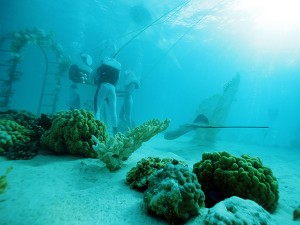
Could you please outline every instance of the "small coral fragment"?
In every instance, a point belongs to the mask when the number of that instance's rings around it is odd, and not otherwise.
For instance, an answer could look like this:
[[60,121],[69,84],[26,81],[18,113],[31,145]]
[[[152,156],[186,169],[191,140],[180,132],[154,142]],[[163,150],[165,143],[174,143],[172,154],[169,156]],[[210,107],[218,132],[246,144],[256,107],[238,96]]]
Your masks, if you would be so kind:
[[273,225],[274,223],[271,218],[270,214],[262,207],[253,201],[251,200],[247,200],[234,196],[218,203],[213,207],[209,209],[208,213],[205,219],[205,225],[217,225],[221,224],[223,225],[242,224],[248,225],[252,224],[263,225]]

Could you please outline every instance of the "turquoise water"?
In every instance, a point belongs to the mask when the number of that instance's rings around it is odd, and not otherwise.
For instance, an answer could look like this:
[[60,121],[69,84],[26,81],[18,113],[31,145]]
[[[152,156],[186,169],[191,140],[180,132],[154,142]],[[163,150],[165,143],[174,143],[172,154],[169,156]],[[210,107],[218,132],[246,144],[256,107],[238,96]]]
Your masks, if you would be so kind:
[[[142,80],[142,86],[134,95],[133,117],[137,125],[151,118],[171,118],[174,127],[180,124],[190,122],[194,119],[199,104],[205,99],[216,94],[221,94],[225,84],[235,77],[236,73],[240,73],[240,84],[226,121],[226,125],[263,125],[270,126],[268,133],[257,130],[249,134],[257,138],[251,141],[278,146],[290,146],[296,143],[295,147],[299,147],[299,92],[298,85],[300,81],[299,72],[299,33],[298,18],[291,13],[287,18],[288,12],[281,12],[281,19],[273,18],[263,10],[272,10],[272,3],[267,5],[243,4],[238,1],[200,1],[171,1],[164,3],[157,1],[145,2],[135,1],[63,1],[52,3],[48,1],[14,1],[2,0],[0,34],[5,36],[8,32],[37,28],[54,33],[54,40],[62,46],[63,53],[73,59],[82,51],[89,53],[97,63],[101,57],[114,54],[116,50],[122,48],[116,58],[122,65],[123,71],[134,68]],[[41,85],[45,64],[41,51],[35,45],[29,44],[23,51],[23,62],[18,65],[23,74],[18,82],[14,84],[15,93],[12,98],[10,108],[23,109],[36,112],[41,90]],[[62,86],[56,110],[67,108],[68,79],[66,75],[62,77]],[[244,137],[250,131],[237,131],[230,130],[222,132],[225,137],[236,135],[242,141],[246,141]],[[153,24],[142,32],[124,48],[121,47],[152,22]],[[93,90],[86,97],[86,102],[93,98]],[[6,55],[1,54],[1,60],[7,60]],[[148,25],[143,26],[137,21],[142,21]],[[293,20],[287,20],[293,16]]]
[[[134,92],[133,97],[132,119],[137,126],[153,118],[171,118],[170,130],[186,123],[192,123],[197,114],[206,114],[211,125],[234,126],[268,126],[268,129],[219,129],[215,140],[227,143],[256,146],[258,152],[260,148],[277,148],[276,157],[280,158],[280,151],[283,157],[288,148],[295,158],[299,158],[300,141],[300,43],[300,19],[295,11],[297,2],[292,0],[284,2],[278,1],[206,1],[192,0],[188,1],[130,0],[90,0],[80,1],[64,0],[58,1],[36,0],[0,0],[0,37],[5,37],[8,33],[28,29],[38,28],[53,35],[53,40],[61,45],[64,56],[70,57],[71,62],[75,62],[80,52],[86,52],[92,56],[94,63],[94,70],[104,56],[115,56],[122,66],[120,84],[117,88],[121,89],[125,70],[134,69],[141,81],[141,87]],[[9,109],[27,110],[33,113],[48,113],[52,110],[45,107],[39,108],[45,69],[48,65],[49,72],[55,71],[56,66],[46,61],[40,48],[35,44],[29,43],[21,52],[23,58],[16,68],[22,72],[20,79],[13,83],[13,94],[8,105],[0,108],[1,111]],[[68,109],[68,91],[70,84],[66,71],[61,77],[55,111]],[[92,85],[80,84],[79,89],[82,100],[82,107],[93,111],[93,100],[96,87]],[[230,93],[226,93],[224,89],[229,82],[238,77],[239,81]],[[12,56],[8,53],[0,51],[0,64],[4,63]],[[7,76],[6,67],[0,66],[0,82]],[[48,61],[54,61],[53,51],[45,48]],[[10,40],[2,40],[0,49],[9,49]],[[120,96],[117,103],[118,114],[123,100]],[[186,152],[186,158],[191,157]],[[0,90],[4,90],[3,83]]]
[[[193,121],[198,105],[205,99],[213,95],[222,93],[223,86],[239,73],[240,77],[240,84],[226,121],[226,125],[266,125],[271,127],[267,133],[257,130],[249,134],[257,137],[252,142],[281,146],[290,146],[292,141],[299,138],[299,95],[298,85],[300,81],[299,72],[299,45],[296,40],[299,35],[298,19],[294,17],[294,21],[286,21],[283,12],[281,21],[276,21],[270,26],[271,21],[258,21],[264,15],[263,6],[257,5],[262,12],[259,14],[249,6],[240,4],[236,1],[222,2],[172,1],[165,3],[156,2],[120,1],[116,2],[108,1],[62,1],[54,3],[47,1],[14,1],[2,0],[0,34],[5,36],[8,32],[37,27],[47,32],[53,32],[55,41],[61,44],[64,53],[74,59],[80,51],[84,51],[90,54],[96,62],[122,48],[116,58],[122,65],[123,71],[134,68],[142,80],[142,87],[134,95],[133,117],[137,125],[153,117],[172,119],[172,126]],[[24,60],[19,66],[24,74],[14,85],[15,94],[12,98],[11,108],[21,108],[36,112],[45,62],[36,60],[42,57],[40,51],[30,44],[24,50]],[[62,79],[62,86],[57,109],[66,109],[68,79],[65,75]],[[248,131],[232,131],[222,131],[227,138],[234,132],[242,142]],[[121,47],[144,28],[138,21],[153,24],[142,32],[124,48]],[[22,95],[25,101],[19,101]],[[89,93],[88,98],[95,93]],[[268,7],[272,10],[271,2]]]

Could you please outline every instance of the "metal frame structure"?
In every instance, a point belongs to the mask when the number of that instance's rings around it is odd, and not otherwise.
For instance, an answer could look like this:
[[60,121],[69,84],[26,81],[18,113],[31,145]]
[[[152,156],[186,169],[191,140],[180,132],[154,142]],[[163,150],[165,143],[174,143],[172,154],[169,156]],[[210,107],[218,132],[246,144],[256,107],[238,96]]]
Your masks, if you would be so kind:
[[[46,48],[50,46],[44,46],[40,44],[36,43],[39,48],[44,56],[45,64],[45,69],[40,98],[37,112],[38,116],[42,111],[43,113],[47,107],[47,113],[49,110],[52,115],[56,110],[56,104],[58,99],[58,95],[60,91],[60,76],[59,72],[49,72],[50,65],[55,65],[56,67],[59,63],[57,58],[50,62]],[[13,85],[17,80],[18,77],[22,75],[22,73],[16,69],[18,65],[22,61],[17,61],[5,60],[7,57],[0,58],[0,85],[1,89],[0,94],[0,109],[7,110],[9,107],[10,99],[13,94]],[[8,41],[12,42],[14,39],[10,35],[6,35],[0,39],[0,54],[6,54],[9,58],[11,54],[13,54],[12,50],[3,48],[4,41]],[[53,90],[53,92],[46,91],[46,86],[57,86]],[[52,101],[50,103],[49,100],[46,103],[46,96],[52,97]]]

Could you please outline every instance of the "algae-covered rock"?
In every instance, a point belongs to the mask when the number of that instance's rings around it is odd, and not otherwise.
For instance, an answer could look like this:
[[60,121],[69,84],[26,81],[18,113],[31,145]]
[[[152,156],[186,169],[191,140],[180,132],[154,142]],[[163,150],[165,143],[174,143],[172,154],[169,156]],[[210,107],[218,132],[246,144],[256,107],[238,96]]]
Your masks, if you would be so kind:
[[204,206],[204,201],[205,197],[203,192],[202,192],[200,184],[198,183],[196,175],[189,170],[188,167],[180,165],[167,164],[164,168],[153,173],[149,179],[149,184],[147,189],[144,195],[144,203],[148,211],[152,212],[159,216],[166,218],[170,223],[173,223],[181,221],[185,221],[192,216],[198,215],[200,208]]
[[159,133],[163,131],[168,127],[170,122],[168,119],[161,121],[157,119],[153,119],[133,129],[129,129],[129,130],[126,134],[119,133],[108,139],[107,143],[103,143],[96,138],[98,137],[92,136],[92,140],[94,141],[93,149],[97,152],[98,158],[104,162],[111,172],[117,170],[121,167],[123,161],[127,160],[130,155],[142,145],[142,143],[147,141],[154,136]]
[[126,182],[130,187],[139,191],[145,191],[148,187],[149,179],[152,174],[158,170],[164,168],[167,164],[171,163],[171,164],[175,165],[179,164],[184,166],[188,166],[185,162],[170,158],[162,158],[162,159],[158,157],[149,157],[147,158],[142,158],[139,162],[138,161],[136,166],[131,169],[127,174],[126,178]]
[[57,113],[53,115],[53,119],[51,128],[42,135],[41,140],[41,144],[51,150],[55,152],[62,153],[68,153],[81,155],[87,157],[96,158],[97,154],[93,149],[92,146],[94,144],[91,139],[92,136],[96,137],[100,143],[105,143],[107,139],[106,126],[100,121],[95,119],[92,113],[82,109],[80,110],[76,110],[62,111]]
[[241,158],[233,156],[226,152],[216,152],[214,153],[203,153],[202,160],[193,166],[193,172],[197,175],[198,179],[202,186],[204,193],[208,196],[213,192],[218,193],[220,200],[233,196],[237,196],[246,199],[253,200],[270,212],[272,212],[276,209],[279,197],[278,183],[271,170],[267,167],[263,166],[259,158],[254,158],[243,154]]
[[241,225],[273,225],[274,223],[271,218],[270,214],[262,207],[255,202],[251,200],[247,200],[234,196],[217,203],[214,207],[210,208],[206,216],[205,221],[205,225],[234,225],[232,224]]

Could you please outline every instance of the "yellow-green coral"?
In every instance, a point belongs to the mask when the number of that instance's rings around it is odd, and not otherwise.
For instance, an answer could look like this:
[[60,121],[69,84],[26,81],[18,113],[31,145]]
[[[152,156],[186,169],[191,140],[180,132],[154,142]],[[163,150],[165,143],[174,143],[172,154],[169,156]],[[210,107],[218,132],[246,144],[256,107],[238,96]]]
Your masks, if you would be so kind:
[[126,182],[130,187],[139,191],[144,191],[148,188],[149,178],[152,174],[158,170],[163,168],[168,164],[170,163],[174,165],[181,164],[179,165],[188,166],[185,162],[170,158],[162,158],[162,159],[158,157],[147,157],[149,158],[144,158],[139,161],[136,166],[131,169],[127,174],[126,178]]
[[97,137],[92,136],[92,140],[96,143],[93,145],[93,149],[97,152],[99,158],[106,164],[110,171],[113,171],[121,168],[122,162],[123,161],[127,160],[130,155],[142,145],[142,143],[147,141],[154,136],[159,133],[165,130],[169,125],[170,121],[171,120],[167,119],[161,122],[161,121],[157,119],[153,119],[129,131],[125,134],[118,133],[118,134],[112,137],[108,140],[106,144],[102,143],[98,139]]
[[7,175],[13,168],[12,166],[8,168],[7,167],[5,174],[0,177],[0,194],[1,194],[5,193],[7,185],[7,183],[6,179]]
[[218,191],[223,198],[227,198],[233,196],[237,196],[246,199],[250,199],[256,202],[262,206],[267,210],[271,212],[276,209],[279,197],[278,184],[277,179],[273,176],[272,171],[268,168],[263,166],[259,158],[253,158],[243,154],[241,158],[233,156],[226,152],[217,152],[213,153],[203,153],[202,160],[193,166],[193,172],[197,175],[199,182],[200,182],[205,193],[208,193],[212,191]]
[[50,130],[46,131],[41,138],[41,144],[46,147],[55,152],[64,153],[78,154],[87,157],[96,158],[97,154],[92,148],[93,143],[91,139],[92,135],[96,137],[101,143],[105,143],[107,138],[106,127],[102,122],[95,119],[92,113],[82,109],[80,110],[75,110],[63,111],[56,113],[53,117],[53,121]]
[[0,154],[1,154],[7,151],[7,149],[15,144],[20,142],[22,143],[30,140],[30,131],[23,126],[20,125],[16,122],[12,120],[2,120],[1,118],[0,123]]

